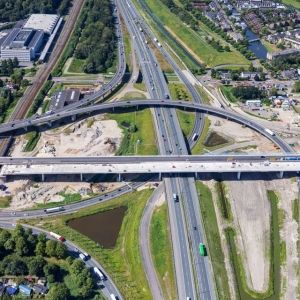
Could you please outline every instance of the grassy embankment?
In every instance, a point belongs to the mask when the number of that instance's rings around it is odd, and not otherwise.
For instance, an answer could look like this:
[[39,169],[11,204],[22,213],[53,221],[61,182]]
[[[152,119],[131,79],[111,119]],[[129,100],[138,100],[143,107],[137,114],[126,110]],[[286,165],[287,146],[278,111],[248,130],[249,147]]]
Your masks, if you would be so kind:
[[5,208],[10,206],[10,201],[11,203],[12,197],[10,196],[3,196],[1,197],[0,198],[0,208]]
[[172,257],[172,253],[170,236],[169,227],[167,205],[166,203],[161,206],[155,209],[151,220],[150,229],[150,246],[154,264],[163,292],[164,299],[176,299],[176,290],[174,272]]
[[231,86],[222,86],[220,87],[221,91],[227,100],[232,103],[237,103],[239,101],[238,98],[237,98],[233,95],[232,90],[233,87]]
[[283,2],[282,0],[283,4],[289,5],[294,7],[298,9],[300,9],[300,1],[298,0],[283,0]]
[[199,201],[203,220],[209,251],[209,256],[210,256],[213,268],[215,281],[217,289],[217,294],[219,299],[228,300],[232,299],[229,288],[227,274],[225,266],[224,254],[222,249],[220,235],[214,205],[212,199],[212,194],[208,186],[201,182],[197,182],[196,186],[199,197]]
[[156,143],[156,139],[152,117],[151,113],[149,109],[145,109],[140,111],[132,112],[126,112],[110,114],[106,115],[108,119],[112,119],[117,121],[118,125],[122,128],[124,136],[120,146],[117,151],[117,155],[154,155],[158,153]]
[[199,24],[201,32],[197,33],[190,28],[185,25],[178,17],[171,13],[169,9],[159,0],[146,0],[147,4],[155,15],[163,22],[168,30],[174,37],[178,41],[197,58],[206,64],[211,67],[224,64],[232,64],[233,61],[236,64],[247,64],[250,62],[242,56],[238,51],[234,49],[230,52],[219,52],[207,43],[204,36],[211,35],[215,35],[212,31],[203,24]]
[[[151,299],[151,296],[146,277],[144,273],[140,255],[139,242],[139,230],[140,220],[146,203],[152,192],[151,188],[145,190],[124,195],[108,202],[92,206],[70,215],[36,220],[28,220],[27,222],[44,228],[50,231],[54,231],[72,241],[87,252],[102,264],[104,268],[110,275],[120,290],[125,299]],[[117,241],[116,246],[112,249],[104,249],[95,242],[71,228],[66,223],[72,219],[77,218],[113,209],[122,206],[127,206],[126,212]]]
[[277,196],[274,191],[267,191],[271,207],[271,233],[270,237],[271,243],[270,264],[269,281],[269,285],[267,289],[264,293],[259,293],[249,289],[247,283],[245,270],[243,265],[242,258],[237,249],[236,245],[235,234],[235,230],[229,226],[226,230],[225,228],[225,233],[229,248],[230,257],[232,265],[234,270],[236,283],[237,297],[242,300],[253,300],[257,299],[272,300],[278,300],[280,297],[280,264],[281,248],[279,232],[280,225],[281,219],[280,214],[278,208],[278,200]]

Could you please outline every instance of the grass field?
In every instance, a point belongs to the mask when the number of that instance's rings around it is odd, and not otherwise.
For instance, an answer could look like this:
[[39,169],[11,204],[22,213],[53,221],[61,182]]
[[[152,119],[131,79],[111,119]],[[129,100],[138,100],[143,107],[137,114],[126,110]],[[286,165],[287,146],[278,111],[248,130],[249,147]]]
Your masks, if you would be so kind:
[[199,154],[203,154],[204,150],[204,143],[208,133],[210,125],[210,120],[206,117],[205,116],[205,121],[203,130],[196,144],[192,150],[192,154],[194,155]]
[[229,288],[227,274],[225,266],[224,256],[221,244],[220,233],[218,227],[216,215],[213,202],[212,201],[212,194],[210,190],[206,185],[201,182],[197,182],[196,184],[203,221],[208,244],[209,252],[213,268],[218,297],[219,299],[228,300],[232,299]]
[[154,212],[151,220],[150,231],[150,243],[151,251],[155,268],[157,272],[159,279],[163,292],[164,299],[176,299],[176,292],[175,281],[172,257],[172,253],[170,235],[168,221],[168,216],[167,207],[166,203],[154,210]]
[[232,103],[235,103],[239,101],[232,93],[232,86],[221,86],[221,91],[228,101]]
[[171,96],[172,99],[177,100],[191,101],[192,100],[192,96],[191,95],[183,83],[169,83],[169,88]]
[[282,2],[287,5],[290,5],[298,9],[300,9],[300,1],[298,0],[283,0]]
[[[209,66],[212,67],[222,64],[230,64],[234,62],[236,64],[248,64],[248,60],[243,57],[237,50],[233,50],[230,52],[219,52],[207,43],[205,39],[208,31],[211,36],[215,34],[205,27],[205,30],[203,30],[203,34],[199,34],[188,27],[176,16],[172,14],[166,6],[162,4],[161,0],[146,0],[146,2],[153,12],[154,14],[158,16],[165,26],[174,37],[180,42],[184,44],[186,48],[203,62]],[[201,26],[205,24],[200,25]]]
[[[50,231],[54,231],[72,241],[88,253],[102,264],[104,268],[110,275],[118,287],[124,299],[152,299],[145,274],[144,273],[140,254],[139,243],[139,231],[140,221],[145,205],[152,193],[152,189],[145,189],[138,192],[137,191],[124,195],[105,203],[89,207],[71,215],[67,215],[59,217],[52,218],[29,220],[27,222],[44,228]],[[112,249],[105,249],[90,239],[67,226],[67,222],[72,219],[94,214],[116,208],[122,206],[127,206],[126,212],[117,241],[116,246]]]
[[[117,121],[119,126],[123,129],[124,137],[118,150],[116,155],[154,155],[158,153],[156,142],[156,137],[151,113],[149,109],[141,110],[140,111],[109,114],[107,119],[112,119]],[[131,125],[135,125],[137,130],[134,132],[130,132],[128,127]]]
[[67,72],[70,73],[82,73],[80,74],[84,73],[82,66],[83,66],[85,62],[86,61],[82,59],[78,59],[73,57],[71,62],[68,68]]
[[129,92],[125,94],[120,100],[129,100],[140,99],[144,99],[145,97],[142,93],[138,92]]
[[23,150],[25,152],[30,152],[34,150],[39,140],[41,135],[40,132],[35,131],[31,131],[31,132],[26,133],[25,137],[27,140],[27,142]]
[[264,39],[261,39],[262,44],[263,44],[269,53],[271,53],[275,52],[280,51],[279,47],[278,49],[277,46],[269,42]]
[[4,208],[9,207],[12,197],[10,196],[2,196],[4,197],[0,197],[0,208]]
[[187,138],[191,133],[194,126],[195,116],[196,115],[192,112],[187,112],[180,110],[176,110],[179,123],[183,133]]

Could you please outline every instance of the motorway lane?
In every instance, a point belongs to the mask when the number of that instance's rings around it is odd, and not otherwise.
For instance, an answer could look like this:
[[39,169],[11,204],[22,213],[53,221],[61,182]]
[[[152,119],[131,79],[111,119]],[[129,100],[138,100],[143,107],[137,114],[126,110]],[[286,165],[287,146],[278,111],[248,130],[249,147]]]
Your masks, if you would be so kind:
[[153,262],[150,246],[150,225],[154,210],[157,206],[157,203],[162,195],[164,191],[164,184],[160,184],[158,188],[154,191],[147,203],[145,208],[141,219],[139,233],[139,237],[140,249],[144,268],[151,292],[153,299],[158,300],[163,300],[163,295],[160,283]]
[[[127,27],[134,39],[135,43],[135,49],[140,62],[144,79],[150,95],[157,98],[163,97],[164,99],[166,92],[169,96],[169,93],[166,87],[162,86],[165,79],[161,75],[160,69],[156,60],[156,59],[145,42],[145,38],[136,26],[135,22],[137,18],[136,15],[129,15],[135,12],[132,9],[132,3],[128,1],[119,3],[122,5],[122,12],[127,25]],[[195,299],[195,292],[193,280],[184,281],[184,275],[189,273],[192,275],[191,263],[183,260],[180,252],[179,255],[175,256],[175,264],[178,288],[179,299],[185,299],[188,295]],[[165,118],[166,109],[159,109],[153,109],[157,135],[159,143],[158,142],[160,153],[165,154],[171,151],[168,138],[174,138],[168,134],[167,129],[168,124]],[[181,213],[175,216],[170,215],[170,219],[177,222],[180,221],[184,225],[182,218],[183,217]],[[177,242],[180,238],[184,240],[180,244],[185,245],[184,237],[178,236],[178,230],[171,233],[173,238],[175,234],[178,237]],[[179,247],[179,242],[174,245],[175,252],[183,247]],[[170,185],[166,180],[166,189],[170,190]],[[184,248],[185,253],[189,252],[188,248]],[[170,197],[167,197],[168,201],[170,201]]]
[[[101,291],[107,299],[111,299],[110,295],[113,294],[117,296],[119,300],[123,299],[119,291],[108,274],[104,270],[104,269],[95,259],[91,257],[91,258],[84,262],[87,268],[91,268],[95,267],[99,268],[106,277],[106,280],[102,281],[98,281],[97,283],[100,290],[100,285],[102,286]],[[64,243],[67,247],[72,256],[79,259],[79,252],[83,253],[85,251],[84,250],[80,248],[72,242],[68,240],[67,239]],[[54,239],[50,235],[48,231],[35,227],[25,224],[21,224],[24,228],[28,228],[32,229],[33,234],[37,235],[43,233],[45,233],[48,239]],[[0,228],[9,229],[13,230],[14,229],[16,224],[12,222],[3,222],[1,219],[0,224]]]

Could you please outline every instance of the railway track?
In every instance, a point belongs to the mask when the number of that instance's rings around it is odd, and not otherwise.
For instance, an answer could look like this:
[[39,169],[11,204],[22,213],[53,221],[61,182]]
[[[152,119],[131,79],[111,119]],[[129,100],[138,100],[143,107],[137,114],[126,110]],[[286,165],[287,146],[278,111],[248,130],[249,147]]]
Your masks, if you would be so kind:
[[[48,62],[41,67],[37,73],[35,77],[36,79],[30,87],[28,87],[21,99],[18,102],[15,108],[8,121],[12,121],[24,118],[27,112],[31,106],[35,98],[45,83],[48,79],[52,71],[60,57],[69,38],[75,26],[76,21],[79,14],[84,3],[84,0],[74,0],[69,15],[61,33],[58,39],[54,50],[51,54]],[[12,141],[12,137],[7,137],[9,138],[2,139],[0,143],[0,155],[3,156],[6,154]]]

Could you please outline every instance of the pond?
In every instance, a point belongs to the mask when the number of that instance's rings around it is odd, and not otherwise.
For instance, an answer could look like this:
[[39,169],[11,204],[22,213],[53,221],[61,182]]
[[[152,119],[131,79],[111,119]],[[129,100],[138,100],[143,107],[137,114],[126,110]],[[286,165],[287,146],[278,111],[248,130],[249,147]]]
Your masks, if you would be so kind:
[[71,220],[68,222],[68,226],[84,235],[88,237],[105,248],[114,248],[116,243],[127,208],[126,206],[122,206],[117,208],[106,211],[83,217]]

